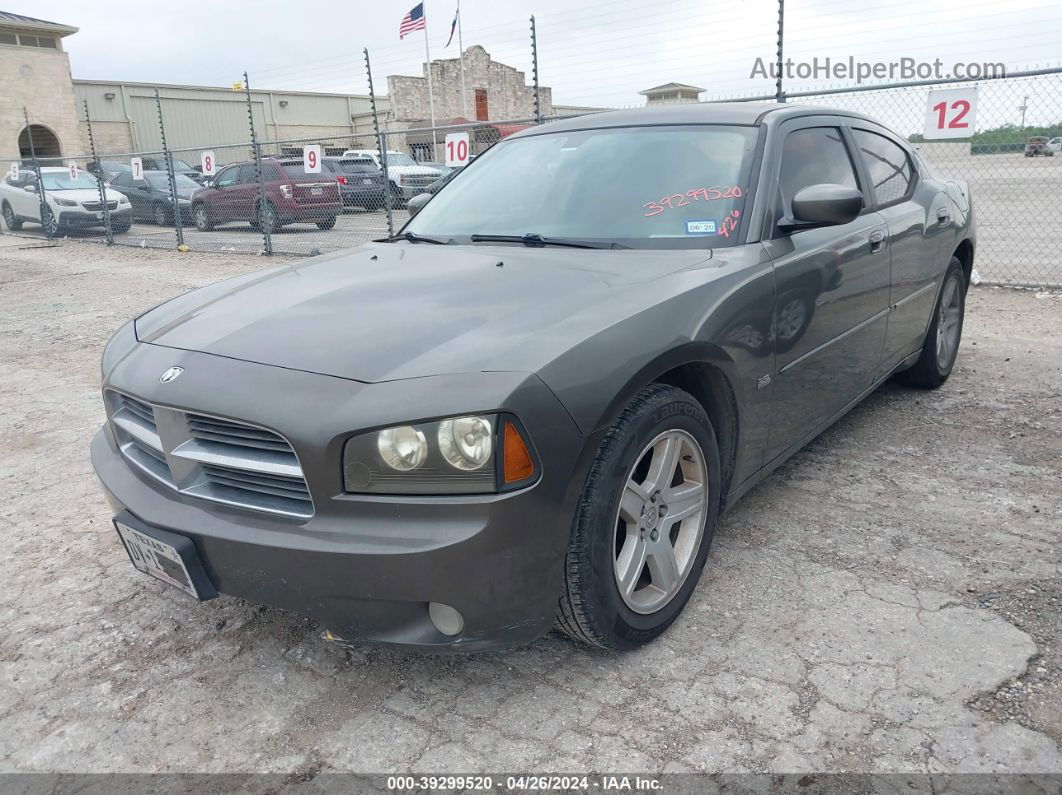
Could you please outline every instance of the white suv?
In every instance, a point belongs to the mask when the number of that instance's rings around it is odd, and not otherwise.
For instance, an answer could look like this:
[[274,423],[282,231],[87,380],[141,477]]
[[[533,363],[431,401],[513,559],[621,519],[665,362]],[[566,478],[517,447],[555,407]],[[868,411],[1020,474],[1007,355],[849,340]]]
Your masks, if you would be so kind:
[[[0,183],[0,211],[8,228],[12,231],[18,231],[26,221],[38,223],[53,236],[64,234],[69,228],[104,227],[104,216],[97,178],[86,172],[79,172],[76,180],[71,179],[68,168],[46,167],[40,169],[45,195],[44,218],[42,222],[40,190],[35,172],[30,170],[19,170],[17,179],[9,176]],[[132,209],[128,199],[120,193],[104,188],[112,231],[116,233],[126,233],[132,224]]]
[[[437,169],[420,165],[408,155],[399,151],[387,150],[387,174],[391,184],[392,196],[399,206],[422,191],[445,174]],[[348,150],[343,153],[344,157],[370,158],[378,168],[383,169],[377,150],[364,149],[362,150]]]

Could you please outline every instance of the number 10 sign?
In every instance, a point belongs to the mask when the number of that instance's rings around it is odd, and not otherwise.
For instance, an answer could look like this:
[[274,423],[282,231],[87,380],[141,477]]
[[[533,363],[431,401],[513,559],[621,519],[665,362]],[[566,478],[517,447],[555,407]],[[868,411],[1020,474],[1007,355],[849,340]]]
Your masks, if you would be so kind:
[[467,165],[469,158],[469,134],[465,132],[446,134],[445,145],[445,165],[452,167],[461,167]]
[[977,87],[930,91],[927,104],[924,132],[925,140],[966,138],[974,135],[978,92]]

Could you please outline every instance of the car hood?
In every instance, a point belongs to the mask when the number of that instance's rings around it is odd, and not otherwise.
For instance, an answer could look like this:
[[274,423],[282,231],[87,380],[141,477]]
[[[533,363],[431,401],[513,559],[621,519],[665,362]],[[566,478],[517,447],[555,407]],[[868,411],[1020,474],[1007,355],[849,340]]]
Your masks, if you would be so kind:
[[509,371],[532,372],[587,337],[683,289],[680,274],[704,269],[711,261],[711,250],[577,250],[554,248],[531,249],[515,246],[444,246],[400,243],[367,245],[354,250],[242,276],[187,293],[144,314],[136,322],[137,338],[142,342],[367,382],[374,382],[460,372]]
[[[89,202],[99,202],[100,198],[98,189],[91,189],[55,190],[46,190],[46,195],[50,197],[61,198],[78,202],[78,203]],[[105,188],[105,194],[108,201],[117,200],[122,196],[116,189],[112,188]]]

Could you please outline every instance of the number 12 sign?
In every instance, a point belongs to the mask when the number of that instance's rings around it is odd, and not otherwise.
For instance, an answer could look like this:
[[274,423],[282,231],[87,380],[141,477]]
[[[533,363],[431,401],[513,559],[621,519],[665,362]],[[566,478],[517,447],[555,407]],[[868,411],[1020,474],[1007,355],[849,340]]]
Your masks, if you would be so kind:
[[447,134],[445,141],[445,152],[446,156],[445,165],[452,167],[461,167],[466,165],[469,161],[469,134],[465,132]]
[[978,91],[976,87],[930,91],[927,104],[924,132],[925,139],[930,140],[967,138],[973,135],[975,131],[976,112]]

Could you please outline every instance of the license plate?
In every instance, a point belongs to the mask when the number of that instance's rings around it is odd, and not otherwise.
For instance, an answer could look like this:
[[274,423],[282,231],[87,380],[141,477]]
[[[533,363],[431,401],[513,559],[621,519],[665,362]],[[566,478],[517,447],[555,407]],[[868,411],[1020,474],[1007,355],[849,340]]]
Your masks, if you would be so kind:
[[94,214],[97,220],[102,220],[103,218],[103,214],[102,212],[98,212]]
[[318,187],[310,188],[310,194],[313,196],[318,196],[323,194],[323,189]]
[[363,185],[371,185],[373,184],[373,180],[371,178],[367,178],[362,180]]
[[[143,572],[177,588],[198,599],[210,598],[210,595],[202,594],[196,586],[196,580],[201,578],[193,578],[189,568],[201,569],[201,565],[195,556],[194,547],[189,539],[178,536],[173,540],[181,539],[186,547],[183,553],[175,546],[116,520],[115,525],[134,567]],[[168,538],[174,534],[164,533]]]

